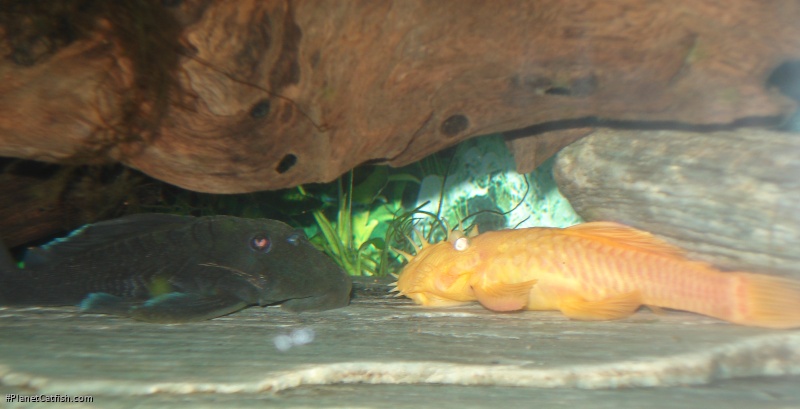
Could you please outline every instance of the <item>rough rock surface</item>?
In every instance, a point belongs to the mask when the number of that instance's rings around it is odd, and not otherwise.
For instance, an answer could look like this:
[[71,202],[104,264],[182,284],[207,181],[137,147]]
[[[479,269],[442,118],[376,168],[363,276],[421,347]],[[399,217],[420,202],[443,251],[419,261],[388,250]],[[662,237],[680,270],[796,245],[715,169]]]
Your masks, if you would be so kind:
[[587,221],[607,220],[621,222],[653,233],[687,250],[690,256],[731,270],[768,272],[800,278],[800,139],[797,134],[748,129],[727,132],[697,133],[670,131],[624,131],[603,129],[560,151],[554,169],[554,174],[560,190],[572,205],[575,211]]
[[[450,226],[456,226],[460,223],[474,224],[482,231],[543,226],[552,227],[567,227],[582,221],[556,187],[552,174],[552,161],[527,174],[520,174],[514,170],[514,159],[499,136],[485,136],[463,142],[455,149],[444,186],[439,175],[427,176],[420,185],[418,198],[413,208],[426,204],[421,210],[437,213],[442,198],[441,214]],[[464,221],[464,217],[477,215]]]
[[[614,120],[723,124],[746,118],[782,116],[792,111],[794,104],[765,83],[771,72],[800,56],[800,3],[793,0],[759,1],[675,0],[592,2],[581,0],[383,0],[317,1],[255,0],[221,1],[153,2],[176,21],[181,35],[174,92],[161,122],[129,134],[119,132],[131,110],[131,95],[162,95],[158,90],[142,90],[140,79],[148,77],[136,70],[153,68],[129,57],[138,48],[116,38],[107,21],[98,22],[99,29],[31,62],[12,59],[23,46],[0,43],[0,155],[46,161],[78,163],[118,160],[159,179],[196,191],[228,193],[273,189],[332,179],[366,161],[403,165],[474,136],[587,117]],[[533,164],[563,144],[558,137],[532,143],[512,142],[517,150],[541,149]],[[158,101],[134,100],[134,108],[146,113],[158,107]],[[21,37],[24,46],[34,48],[47,39]]]
[[[701,407],[711,402],[730,408],[800,406],[800,392],[796,387],[800,366],[800,332],[741,327],[689,313],[671,312],[659,316],[644,310],[625,320],[613,322],[574,322],[557,313],[529,312],[499,315],[477,306],[447,309],[427,309],[412,304],[409,300],[386,298],[385,285],[362,281],[357,284],[357,297],[350,307],[315,314],[293,315],[276,308],[254,308],[209,322],[175,325],[152,325],[114,317],[76,314],[74,308],[0,308],[0,324],[4,333],[0,361],[0,392],[23,394],[93,395],[94,403],[66,407],[174,407],[191,403],[200,408],[223,403],[242,408],[267,404],[282,407],[475,407],[521,405],[535,401],[538,407],[571,407],[581,403],[603,408],[651,407],[656,408]],[[298,330],[315,334],[287,349],[275,342]]]

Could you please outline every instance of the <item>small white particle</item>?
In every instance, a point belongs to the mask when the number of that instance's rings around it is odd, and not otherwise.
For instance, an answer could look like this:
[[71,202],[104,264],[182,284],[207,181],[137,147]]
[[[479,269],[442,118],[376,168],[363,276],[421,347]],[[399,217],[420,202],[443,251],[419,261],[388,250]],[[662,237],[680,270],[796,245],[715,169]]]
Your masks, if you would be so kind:
[[275,336],[273,340],[274,345],[279,351],[283,352],[287,351],[293,347],[312,343],[315,337],[315,333],[313,329],[309,328],[294,329],[290,334],[283,334]]
[[281,335],[274,337],[273,341],[276,348],[277,349],[282,352],[288,351],[293,345],[293,341],[291,337],[282,333]]
[[314,340],[315,334],[312,328],[302,328],[301,329],[295,330],[290,334],[292,340],[295,346],[305,345],[310,343]]

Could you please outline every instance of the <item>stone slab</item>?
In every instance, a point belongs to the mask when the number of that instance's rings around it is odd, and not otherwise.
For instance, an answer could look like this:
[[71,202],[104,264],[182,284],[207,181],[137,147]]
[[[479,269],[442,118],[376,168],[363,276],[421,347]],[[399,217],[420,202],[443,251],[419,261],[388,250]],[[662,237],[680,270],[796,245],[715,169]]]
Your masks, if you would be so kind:
[[559,189],[579,215],[586,221],[615,221],[650,232],[685,250],[691,258],[711,263],[726,270],[776,274],[800,279],[800,206],[800,137],[795,133],[778,132],[761,129],[742,128],[737,130],[713,132],[653,131],[601,129],[562,150],[558,155],[553,171]]
[[[278,308],[255,308],[207,322],[170,325],[147,324],[116,317],[78,314],[74,308],[0,308],[0,392],[26,394],[93,395],[96,402],[64,407],[173,407],[191,404],[195,407],[208,407],[224,403],[232,407],[372,407],[385,406],[478,407],[490,405],[521,406],[530,401],[550,408],[592,404],[596,407],[634,407],[636,402],[653,407],[683,407],[716,402],[732,407],[777,407],[800,404],[800,390],[795,375],[800,374],[800,331],[776,331],[737,326],[681,311],[658,315],[644,309],[629,319],[613,322],[575,322],[553,312],[492,313],[477,306],[442,309],[421,308],[404,299],[386,298],[383,284],[360,282],[352,306],[322,313],[297,315],[283,312]],[[314,332],[313,340],[297,338],[295,347],[279,349],[274,341],[299,332],[304,335]],[[34,407],[35,403],[11,407]]]

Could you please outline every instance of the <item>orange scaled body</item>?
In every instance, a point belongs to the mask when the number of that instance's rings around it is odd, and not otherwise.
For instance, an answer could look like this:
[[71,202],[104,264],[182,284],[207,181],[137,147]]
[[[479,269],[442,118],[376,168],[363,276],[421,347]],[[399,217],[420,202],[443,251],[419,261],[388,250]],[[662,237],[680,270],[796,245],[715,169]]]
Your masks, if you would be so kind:
[[534,228],[488,232],[469,238],[456,233],[446,241],[434,244],[425,243],[415,256],[406,255],[410,260],[399,276],[396,290],[420,304],[428,306],[445,306],[477,301],[487,308],[495,311],[530,310],[558,310],[574,320],[603,320],[623,318],[632,314],[642,305],[691,311],[740,324],[773,328],[800,328],[800,281],[785,278],[742,272],[722,272],[705,263],[687,260],[681,251],[646,232],[611,222],[593,222],[566,228]]

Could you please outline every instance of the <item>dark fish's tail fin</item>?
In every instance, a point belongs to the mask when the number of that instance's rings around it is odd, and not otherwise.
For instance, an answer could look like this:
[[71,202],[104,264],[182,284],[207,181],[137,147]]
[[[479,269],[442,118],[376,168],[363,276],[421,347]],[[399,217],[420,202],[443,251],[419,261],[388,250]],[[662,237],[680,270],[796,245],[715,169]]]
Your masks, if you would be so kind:
[[1,240],[0,243],[0,305],[6,305],[12,303],[14,298],[13,295],[18,289],[19,273],[16,263],[11,254]]
[[15,261],[6,247],[2,241],[0,241],[0,274],[10,273],[17,269]]

